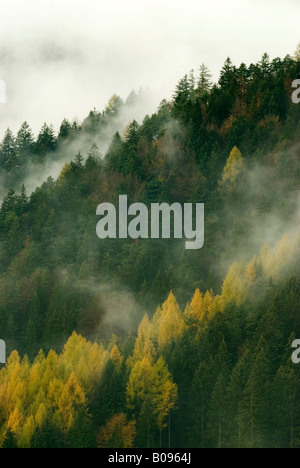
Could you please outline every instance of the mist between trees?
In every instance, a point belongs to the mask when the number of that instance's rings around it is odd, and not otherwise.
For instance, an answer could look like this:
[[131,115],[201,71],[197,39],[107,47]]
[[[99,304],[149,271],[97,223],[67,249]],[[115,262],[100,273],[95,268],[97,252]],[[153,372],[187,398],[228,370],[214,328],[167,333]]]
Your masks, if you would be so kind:
[[5,189],[12,187],[20,191],[23,182],[30,193],[50,176],[57,178],[61,171],[63,163],[71,162],[75,155],[81,152],[85,154],[89,153],[96,158],[101,158],[106,152],[113,136],[117,131],[124,132],[128,124],[134,120],[141,121],[144,116],[144,109],[149,107],[149,102],[151,98],[151,92],[140,90],[139,93],[131,92],[125,102],[117,95],[112,96],[103,112],[93,109],[81,124],[76,118],[72,123],[66,119],[62,122],[57,136],[52,125],[44,124],[36,139],[28,123],[24,122],[16,136],[8,128],[2,140],[0,158],[1,195],[3,196]]
[[[300,286],[299,253],[299,128],[300,107],[292,102],[292,83],[300,70],[299,55],[271,60],[265,54],[258,64],[235,66],[227,59],[217,84],[211,83],[208,69],[202,65],[199,72],[186,75],[179,83],[170,102],[163,101],[154,115],[145,117],[142,124],[132,121],[123,133],[115,133],[101,157],[93,142],[106,141],[106,129],[118,121],[122,107],[116,95],[103,113],[93,111],[82,125],[63,122],[59,138],[46,126],[25,159],[22,163],[13,136],[7,133],[0,152],[11,187],[20,188],[30,173],[32,161],[38,158],[42,175],[48,164],[57,164],[59,177],[50,177],[28,197],[24,188],[16,193],[12,189],[4,196],[0,214],[0,336],[7,342],[8,356],[13,351],[6,367],[0,373],[0,435],[3,446],[81,446],[120,447],[169,446],[169,435],[173,447],[279,447],[299,447],[299,367],[292,364],[292,342],[300,337],[299,308]],[[205,203],[205,245],[200,251],[187,251],[181,239],[99,239],[96,234],[96,207],[101,203],[117,204],[121,194],[127,194],[129,203]],[[49,139],[54,148],[43,146]],[[24,125],[22,133],[30,132]]]

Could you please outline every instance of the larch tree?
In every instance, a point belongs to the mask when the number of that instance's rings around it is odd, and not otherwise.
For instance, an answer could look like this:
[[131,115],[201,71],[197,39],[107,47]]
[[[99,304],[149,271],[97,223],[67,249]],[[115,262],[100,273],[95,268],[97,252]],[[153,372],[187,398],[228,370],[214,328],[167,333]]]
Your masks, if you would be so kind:
[[296,49],[294,56],[295,60],[299,62],[300,60],[300,43],[299,43]]
[[154,330],[151,322],[149,319],[148,314],[145,314],[139,326],[138,331],[138,335],[134,347],[133,354],[128,360],[128,365],[132,366],[136,361],[141,360],[146,357],[151,361],[155,360],[156,355],[156,351],[153,342],[154,335]]
[[36,157],[38,162],[42,162],[47,154],[54,152],[57,148],[57,141],[54,130],[53,126],[48,126],[45,122],[38,136],[37,140],[35,144],[35,151]]
[[150,442],[151,430],[155,423],[154,412],[154,400],[155,396],[154,379],[154,369],[148,359],[145,357],[142,361],[138,361],[134,366],[131,372],[127,386],[127,403],[128,407],[133,413],[138,426],[139,432],[144,432],[144,436],[147,442],[147,446],[150,447]]
[[161,309],[158,310],[153,318],[153,325],[156,330],[157,335],[157,339],[159,350],[162,350],[172,344],[178,342],[183,333],[185,326],[182,313],[180,309],[179,305],[173,293],[171,292],[168,298],[164,303]]
[[232,150],[224,168],[221,181],[219,183],[221,189],[225,189],[230,192],[232,192],[235,186],[237,178],[243,172],[245,167],[243,158],[241,153],[237,147],[235,146]]
[[187,318],[192,320],[201,322],[203,318],[203,296],[199,289],[197,288],[191,302],[187,306],[184,313]]
[[116,94],[114,94],[110,99],[105,109],[105,112],[106,116],[115,117],[117,117],[124,104],[121,98]]
[[208,68],[203,62],[200,67],[200,72],[198,81],[197,86],[197,93],[201,96],[210,91],[212,87],[212,76],[209,69]]

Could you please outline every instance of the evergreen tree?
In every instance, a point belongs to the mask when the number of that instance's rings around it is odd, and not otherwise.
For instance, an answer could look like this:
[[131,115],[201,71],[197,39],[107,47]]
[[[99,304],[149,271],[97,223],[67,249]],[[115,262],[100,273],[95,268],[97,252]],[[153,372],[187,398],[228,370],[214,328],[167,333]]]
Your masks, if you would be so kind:
[[202,96],[210,91],[212,87],[212,82],[211,80],[212,76],[209,70],[205,65],[206,64],[201,64],[199,77],[197,85],[197,92],[198,92],[200,96]]
[[9,171],[13,169],[18,163],[16,143],[15,139],[11,130],[8,128],[1,143],[0,148],[0,167],[8,170]]
[[99,448],[113,448],[118,449],[127,448],[132,448],[136,433],[135,425],[134,421],[127,423],[125,415],[123,413],[114,416],[111,420],[109,420],[106,426],[102,428],[98,437]]
[[300,60],[300,42],[297,47],[294,55],[295,59],[295,60],[299,62]]
[[14,433],[9,429],[6,432],[3,444],[2,443],[2,448],[5,449],[14,449],[18,448],[16,437]]
[[55,151],[57,147],[57,140],[54,131],[53,126],[48,126],[45,122],[38,136],[37,140],[35,144],[35,152],[36,158],[38,162],[42,162],[46,156],[46,155]]
[[261,448],[270,445],[269,434],[269,403],[270,381],[270,368],[268,359],[261,344],[256,353],[256,358],[251,370],[240,407],[240,416],[241,438],[243,446],[254,448]]
[[60,127],[58,138],[59,141],[67,139],[71,134],[72,132],[72,125],[69,121],[68,119],[64,119]]
[[33,153],[34,147],[34,137],[31,129],[28,123],[24,122],[21,127],[17,135],[16,142],[16,149],[18,156],[19,161],[21,165],[28,163]]
[[124,104],[122,100],[118,95],[114,94],[109,101],[105,109],[105,112],[106,116],[113,117],[114,117],[118,116],[120,111],[122,108]]

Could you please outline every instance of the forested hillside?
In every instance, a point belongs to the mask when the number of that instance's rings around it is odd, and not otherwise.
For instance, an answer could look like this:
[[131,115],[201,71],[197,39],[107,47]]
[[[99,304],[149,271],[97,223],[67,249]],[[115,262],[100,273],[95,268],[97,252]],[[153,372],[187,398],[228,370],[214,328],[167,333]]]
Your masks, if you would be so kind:
[[[0,373],[0,443],[4,447],[169,447],[300,447],[300,367],[291,362],[291,342],[300,336],[300,233],[299,229],[300,159],[300,105],[293,104],[291,84],[300,74],[300,55],[296,55],[270,61],[266,53],[258,64],[234,66],[227,58],[217,84],[212,83],[209,71],[203,64],[198,72],[191,72],[179,82],[171,100],[162,102],[154,115],[145,117],[141,126],[135,121],[120,129],[129,108],[142,98],[133,93],[125,103],[115,94],[103,112],[92,111],[83,123],[63,121],[57,136],[51,126],[45,124],[36,139],[26,122],[15,137],[8,128],[0,147],[0,175],[5,191],[0,213],[0,338],[6,341],[10,358]],[[119,194],[127,194],[130,202],[205,203],[205,246],[199,251],[187,251],[182,240],[120,239],[100,240],[96,235],[96,207],[103,202],[118,203]],[[36,173],[43,174],[51,167],[59,167],[60,174],[57,179],[50,177],[30,194],[31,181]]]

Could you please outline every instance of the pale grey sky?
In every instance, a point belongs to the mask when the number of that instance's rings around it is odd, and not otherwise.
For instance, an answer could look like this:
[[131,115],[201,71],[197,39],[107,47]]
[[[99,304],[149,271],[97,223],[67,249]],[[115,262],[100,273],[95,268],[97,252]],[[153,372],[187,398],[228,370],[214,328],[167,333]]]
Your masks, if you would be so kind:
[[78,117],[81,121],[93,107],[102,110],[114,91],[125,99],[132,89],[151,88],[152,99],[144,113],[154,111],[163,97],[170,97],[179,79],[192,68],[196,70],[203,61],[212,70],[215,80],[226,58],[230,56],[235,64],[257,62],[266,51],[272,58],[294,53],[299,39],[300,0],[67,0],[0,0],[0,79],[6,80],[7,94],[7,104],[0,104],[0,139],[9,125],[15,132],[24,120],[28,121],[37,133],[44,121],[54,124],[56,131],[64,117],[71,119]]

